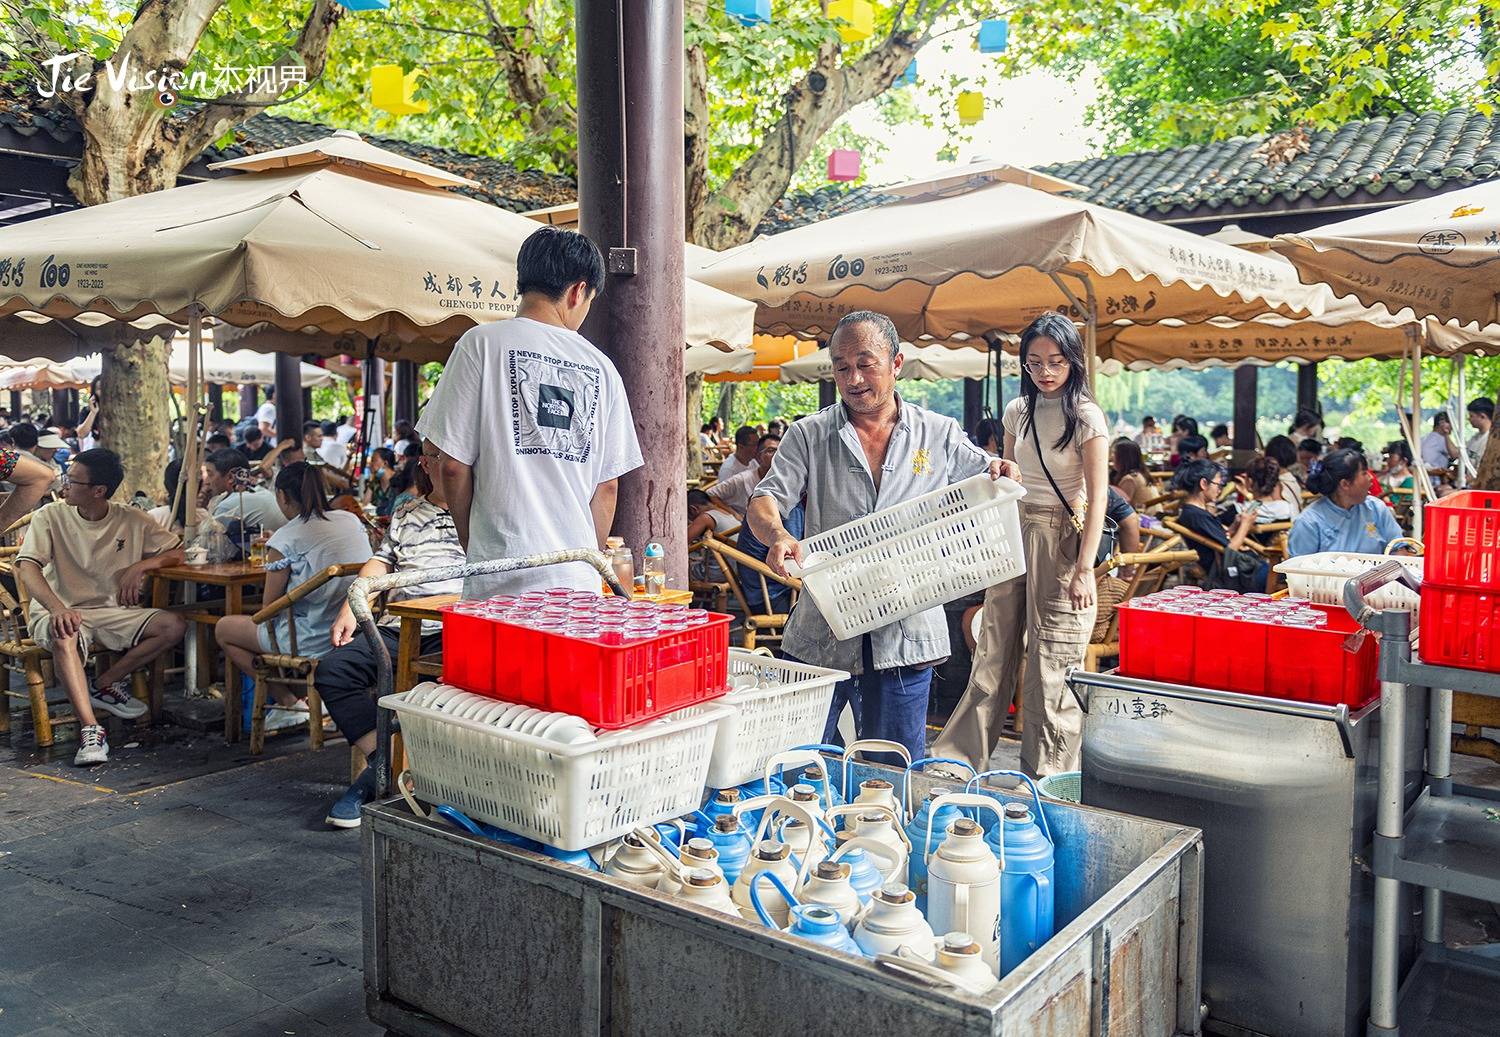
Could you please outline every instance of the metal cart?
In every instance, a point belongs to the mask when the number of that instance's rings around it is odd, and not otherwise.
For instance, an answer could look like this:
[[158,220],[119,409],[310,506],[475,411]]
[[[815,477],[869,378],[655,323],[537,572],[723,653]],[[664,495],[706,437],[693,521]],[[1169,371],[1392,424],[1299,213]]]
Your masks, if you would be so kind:
[[[1357,1037],[1363,1030],[1369,995],[1372,883],[1365,861],[1376,810],[1375,763],[1387,726],[1378,702],[1359,710],[1276,699],[1075,670],[1069,679],[1085,710],[1082,753],[1083,801],[1088,804],[1199,828],[1205,839],[1203,982],[1209,1032],[1280,1037]],[[1423,748],[1419,735],[1404,738],[1408,799],[1416,796]]]
[[[362,828],[366,1000],[369,1018],[404,1037],[483,1037],[518,1034],[795,1033],[917,1033],[945,1037],[1077,1037],[1197,1035],[1200,1031],[1201,834],[1193,829],[1066,803],[1043,804],[1057,847],[1057,934],[987,994],[973,995],[606,876],[417,817],[399,797],[366,806]],[[426,572],[356,581],[349,598],[367,636],[376,637],[367,601],[369,593],[433,577]],[[449,577],[560,561],[586,560],[611,578],[601,555],[575,553],[450,570]],[[388,781],[389,716],[381,709],[377,775]],[[853,776],[899,780],[901,772],[857,764]],[[391,688],[389,660],[376,640],[381,693]],[[917,773],[911,792],[923,796],[933,783]],[[1002,800],[1010,793],[985,789]]]
[[[1443,943],[1445,893],[1500,903],[1500,792],[1453,785],[1450,768],[1453,690],[1500,697],[1500,674],[1428,665],[1412,657],[1412,613],[1405,610],[1374,610],[1364,599],[1389,581],[1399,581],[1416,591],[1420,585],[1395,561],[1345,584],[1345,605],[1364,628],[1382,634],[1379,669],[1386,725],[1379,756],[1376,828],[1373,846],[1374,895],[1373,952],[1368,1037],[1397,1037],[1405,1026],[1408,1034],[1442,1034],[1447,1037],[1500,1033],[1500,957],[1479,952],[1449,950]],[[1422,792],[1409,805],[1404,792],[1401,747],[1406,740],[1407,702],[1425,691],[1428,697],[1426,764]],[[1402,984],[1400,955],[1403,884],[1422,889],[1422,935],[1420,957]]]

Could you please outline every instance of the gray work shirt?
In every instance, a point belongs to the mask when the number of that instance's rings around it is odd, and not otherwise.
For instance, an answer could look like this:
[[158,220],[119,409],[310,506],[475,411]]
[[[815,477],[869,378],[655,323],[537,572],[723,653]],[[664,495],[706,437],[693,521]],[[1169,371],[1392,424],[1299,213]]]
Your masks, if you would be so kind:
[[[892,505],[929,493],[987,470],[991,458],[967,439],[957,421],[899,399],[899,416],[886,453],[878,492],[856,432],[841,401],[789,426],[767,476],[759,483],[751,497],[772,497],[783,518],[805,497],[807,538]],[[950,651],[945,612],[940,606],[870,632],[873,662],[877,670],[933,663],[946,658]],[[842,669],[857,675],[863,670],[859,638],[838,641],[810,598],[801,595],[786,625],[782,646],[785,653],[812,664]]]

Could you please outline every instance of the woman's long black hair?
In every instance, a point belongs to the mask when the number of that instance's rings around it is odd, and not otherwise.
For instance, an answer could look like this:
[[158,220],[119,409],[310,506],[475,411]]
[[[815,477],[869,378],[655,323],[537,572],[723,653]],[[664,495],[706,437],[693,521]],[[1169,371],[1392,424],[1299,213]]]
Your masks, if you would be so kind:
[[1045,337],[1054,341],[1069,364],[1069,374],[1060,396],[1064,422],[1063,432],[1054,445],[1054,449],[1064,449],[1072,443],[1077,427],[1080,401],[1092,399],[1087,384],[1087,373],[1082,344],[1074,323],[1062,314],[1050,312],[1037,317],[1022,332],[1020,338],[1021,386],[1026,405],[1025,430],[1029,435],[1040,391],[1025,366],[1031,345],[1038,338]]
[[1339,449],[1326,454],[1320,461],[1311,464],[1307,486],[1309,490],[1330,498],[1343,481],[1352,479],[1369,466],[1362,452],[1351,449]]
[[313,466],[304,461],[291,464],[282,469],[275,481],[275,489],[296,504],[299,517],[305,520],[315,517],[325,520],[328,504],[322,477]]

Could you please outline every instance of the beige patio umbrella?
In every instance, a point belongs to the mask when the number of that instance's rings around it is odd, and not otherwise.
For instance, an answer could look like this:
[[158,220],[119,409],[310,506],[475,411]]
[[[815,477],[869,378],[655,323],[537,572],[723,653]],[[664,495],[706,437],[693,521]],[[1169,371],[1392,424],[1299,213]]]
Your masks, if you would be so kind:
[[[473,324],[515,314],[515,253],[537,226],[530,220],[447,189],[473,182],[369,145],[350,132],[342,131],[320,141],[214,165],[242,173],[72,211],[0,230],[0,259],[25,265],[31,276],[0,289],[0,316],[28,309],[63,320],[91,310],[124,322],[154,314],[189,324],[190,343],[198,345],[200,318],[208,314],[236,327],[266,323],[292,332],[311,327],[328,334],[356,333],[367,339],[452,341]],[[190,412],[196,414],[196,389],[201,380],[195,367],[189,376]],[[197,468],[189,456],[187,492],[193,492]]]
[[[275,378],[275,361],[272,355],[243,350],[228,353],[215,347],[215,328],[209,328],[204,331],[204,344],[200,377],[203,383],[273,385]],[[169,363],[169,379],[175,385],[186,386],[190,357],[188,343],[177,339],[172,345]],[[301,388],[326,387],[345,380],[342,376],[324,368],[304,362],[298,366]],[[61,368],[86,385],[100,373],[102,361],[97,353],[65,363]]]
[[[995,373],[995,363],[982,340],[976,340],[977,349],[967,345],[951,346],[940,344],[926,345],[903,343],[901,349],[904,360],[899,377],[904,380],[982,379]],[[780,367],[780,382],[788,384],[833,380],[833,366],[829,349],[823,348],[812,354],[783,363]],[[1011,354],[997,353],[1001,374],[1014,377],[1019,373],[1018,360]]]
[[684,374],[710,374],[743,373],[751,371],[755,364],[756,352],[748,347],[724,351],[710,344],[688,346],[684,358]]
[[89,380],[80,378],[67,362],[59,362],[40,357],[15,360],[0,356],[0,391],[48,390],[55,389],[74,389],[86,387]]
[[905,339],[1019,330],[1044,311],[1067,311],[1088,328],[1122,318],[1145,323],[1172,318],[1194,323],[1216,317],[1247,318],[1273,311],[1300,317],[1315,309],[1317,295],[1281,263],[1125,213],[1002,181],[962,193],[918,197],[851,213],[754,241],[703,263],[691,272],[707,283],[758,302],[757,327],[763,331],[821,338],[847,313],[868,308],[890,315]]
[[1353,295],[1367,305],[1383,304],[1397,314],[1409,306],[1416,316],[1483,325],[1500,322],[1497,298],[1500,252],[1500,180],[1494,180],[1299,233],[1277,236],[1271,247],[1295,264],[1305,282],[1325,282],[1339,295]]
[[178,326],[160,316],[148,316],[130,323],[122,323],[104,314],[87,312],[69,319],[53,319],[32,311],[22,311],[0,317],[0,355],[36,358],[60,363],[105,348],[129,346],[181,330]]

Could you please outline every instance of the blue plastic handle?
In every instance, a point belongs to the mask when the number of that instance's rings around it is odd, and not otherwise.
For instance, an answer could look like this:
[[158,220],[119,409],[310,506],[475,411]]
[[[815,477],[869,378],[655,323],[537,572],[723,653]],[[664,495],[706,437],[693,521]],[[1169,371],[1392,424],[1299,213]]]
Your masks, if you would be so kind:
[[460,811],[445,804],[436,806],[435,812],[459,829],[480,837],[491,838],[476,822]]
[[1025,783],[1032,791],[1036,808],[1036,815],[1046,840],[1055,846],[1055,842],[1050,833],[1050,829],[1040,801],[1039,789],[1033,779],[1021,772],[1001,769],[977,772],[966,785],[966,791],[979,791],[981,782],[984,778],[995,775],[1004,775],[1014,777]]
[[768,869],[757,873],[751,881],[749,887],[749,897],[753,907],[759,917],[766,926],[776,930],[781,931],[764,907],[761,901],[758,882],[763,878],[769,879],[790,906],[798,906],[800,903],[779,877]]

